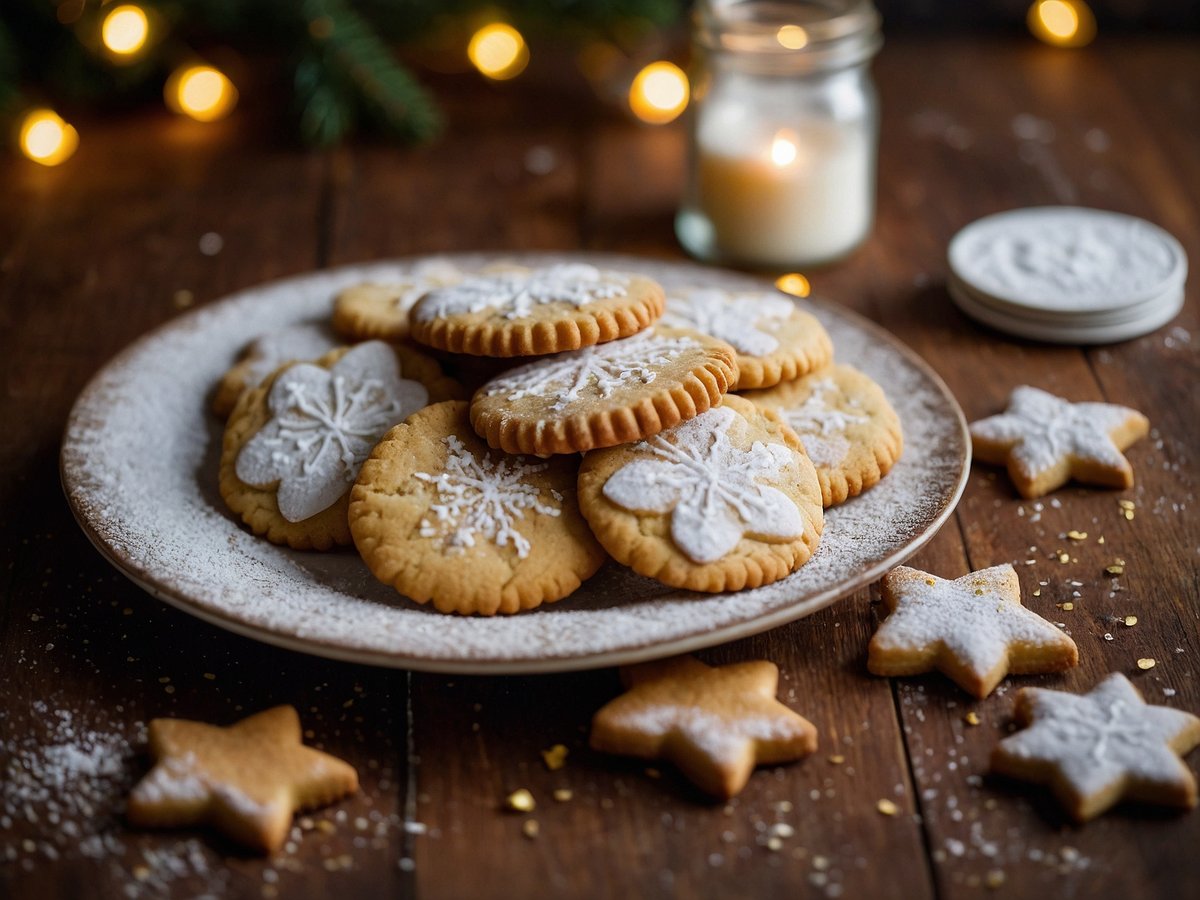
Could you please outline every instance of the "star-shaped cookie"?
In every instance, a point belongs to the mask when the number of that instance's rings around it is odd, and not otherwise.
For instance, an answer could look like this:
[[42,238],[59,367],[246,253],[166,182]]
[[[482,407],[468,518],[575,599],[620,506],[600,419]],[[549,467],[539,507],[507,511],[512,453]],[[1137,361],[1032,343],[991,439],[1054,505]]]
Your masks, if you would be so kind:
[[1133,485],[1133,470],[1121,451],[1148,433],[1149,420],[1138,411],[1114,404],[1093,402],[1073,403],[1033,387],[1019,386],[1013,390],[1007,410],[1003,413],[972,423],[970,429],[975,455],[980,461],[1006,466],[1013,484],[1024,498],[1031,499],[1053,491],[1071,479],[1107,487],[1127,488]]
[[1011,564],[1004,564],[948,580],[903,565],[892,570],[882,580],[882,598],[890,614],[870,641],[867,666],[872,673],[887,676],[914,675],[938,669],[975,697],[985,698],[1006,675],[1055,672],[1078,664],[1076,643],[1056,627],[1021,604],[1019,579]]
[[1098,816],[1123,799],[1187,808],[1197,805],[1197,780],[1180,758],[1200,743],[1200,718],[1182,711],[1148,704],[1125,676],[1114,672],[1085,695],[1025,687],[1017,694],[1015,716],[1017,723],[1029,727],[999,742],[991,757],[992,771],[1049,786],[1070,815],[1080,823]]
[[133,825],[155,827],[209,824],[243,844],[262,852],[274,852],[284,844],[294,811],[324,805],[358,789],[356,770],[337,758],[302,745],[299,718],[293,706],[279,706],[251,716],[231,726],[221,727],[179,719],[155,719],[149,723],[149,749],[156,765],[132,790],[126,814]]
[[604,752],[671,761],[703,791],[719,798],[730,798],[744,787],[756,765],[791,761],[812,753],[817,747],[817,731],[812,724],[776,700],[778,669],[772,662],[755,661],[714,668],[687,656],[622,669],[622,679],[629,690],[600,709],[592,720],[591,747]]

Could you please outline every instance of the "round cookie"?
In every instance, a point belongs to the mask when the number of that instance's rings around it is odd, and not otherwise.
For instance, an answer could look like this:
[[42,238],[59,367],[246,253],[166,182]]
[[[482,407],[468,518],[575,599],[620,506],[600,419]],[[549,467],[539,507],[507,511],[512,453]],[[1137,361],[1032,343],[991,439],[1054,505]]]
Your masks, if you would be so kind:
[[761,408],[775,410],[800,437],[816,468],[825,508],[835,506],[873,486],[888,472],[901,455],[903,444],[901,423],[880,387],[866,375],[850,366],[838,364],[791,382],[741,395]]
[[437,364],[418,352],[376,341],[331,352],[314,363],[293,363],[281,367],[257,388],[243,393],[225,427],[218,488],[225,502],[257,534],[295,549],[325,549],[352,543],[346,516],[350,487],[375,443],[394,425],[427,404],[463,395],[459,384],[443,376]]
[[656,327],[629,338],[553,356],[520,366],[485,383],[473,397],[470,414],[473,427],[493,447],[511,452],[546,456],[612,446],[644,438],[700,414],[720,401],[738,375],[733,349],[725,343],[689,330]]
[[412,306],[428,291],[456,283],[464,277],[464,273],[447,260],[432,259],[415,266],[402,280],[386,283],[365,282],[345,288],[335,298],[332,323],[335,329],[350,340],[380,339],[394,342],[406,339],[409,333],[409,317]]
[[548,461],[509,456],[487,448],[470,427],[466,402],[446,402],[427,407],[390,431],[364,464],[351,494],[349,521],[355,544],[374,575],[407,597],[447,613],[492,615],[529,609],[568,596],[599,568],[605,556],[579,511],[575,495],[577,459],[562,457]]
[[616,560],[645,575],[675,587],[708,592],[734,591],[775,582],[806,563],[816,549],[823,526],[823,512],[817,476],[797,436],[775,416],[738,397],[726,397],[719,406],[644,442],[587,453],[579,474],[579,505],[600,542]]
[[438,349],[481,356],[504,357],[532,356],[573,350],[634,335],[662,316],[664,294],[659,284],[638,275],[606,271],[584,264],[563,264],[530,270],[510,270],[478,275],[454,285],[431,291],[414,304],[409,320],[412,339]]
[[663,324],[678,327],[689,328],[727,342],[737,351],[739,378],[733,390],[764,388],[799,377],[828,365],[833,357],[833,346],[828,333],[814,316],[800,309],[796,303],[774,291],[729,291],[715,288],[695,287],[668,292]]
[[213,412],[222,419],[227,419],[245,389],[255,387],[282,364],[293,361],[314,359],[338,347],[341,343],[325,321],[310,321],[301,323],[258,337],[246,347],[233,367],[223,376],[214,393],[212,403]]

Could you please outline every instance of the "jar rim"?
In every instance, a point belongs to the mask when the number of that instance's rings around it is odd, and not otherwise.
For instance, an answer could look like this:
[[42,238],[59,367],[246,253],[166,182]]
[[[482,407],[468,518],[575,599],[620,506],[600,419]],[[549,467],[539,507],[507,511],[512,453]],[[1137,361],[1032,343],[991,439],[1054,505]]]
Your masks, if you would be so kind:
[[807,71],[836,68],[858,64],[871,58],[881,47],[880,16],[871,0],[700,0],[694,12],[694,38],[697,45],[711,52],[738,58],[747,64],[760,66],[775,71]]

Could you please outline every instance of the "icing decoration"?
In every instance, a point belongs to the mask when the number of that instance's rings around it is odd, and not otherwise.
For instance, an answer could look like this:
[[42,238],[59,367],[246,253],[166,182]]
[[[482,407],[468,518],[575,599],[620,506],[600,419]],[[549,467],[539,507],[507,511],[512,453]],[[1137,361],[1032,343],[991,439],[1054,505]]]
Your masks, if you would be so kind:
[[711,563],[730,553],[746,533],[764,540],[792,540],[803,536],[805,525],[795,502],[784,493],[759,481],[784,479],[784,469],[793,462],[792,451],[784,445],[755,441],[748,451],[733,446],[728,433],[735,420],[746,421],[726,407],[718,407],[636,445],[634,450],[650,453],[656,458],[639,458],[621,467],[606,482],[602,493],[616,505],[634,512],[671,513],[671,537],[676,546],[696,563]]
[[260,337],[251,344],[247,351],[248,368],[245,383],[250,386],[257,386],[272,372],[282,364],[290,360],[303,360],[314,359],[339,346],[339,342],[324,323],[309,322],[295,325]]
[[1010,444],[1009,457],[1020,471],[1032,479],[1054,467],[1065,458],[1073,457],[1124,470],[1129,464],[1109,434],[1139,413],[1119,405],[1095,402],[1072,403],[1034,387],[1020,386],[1013,390],[1007,410],[1003,413],[973,423],[970,428],[973,436],[984,440]]
[[868,417],[837,409],[830,401],[840,393],[837,384],[830,378],[823,378],[812,382],[812,393],[800,406],[780,411],[785,420],[801,437],[807,452],[815,465],[830,468],[840,465],[844,460],[852,444],[844,435],[851,426],[868,422]]
[[[553,517],[561,515],[561,509],[541,501],[542,489],[525,481],[526,477],[547,470],[548,463],[527,464],[524,457],[493,456],[489,451],[479,458],[467,448],[457,436],[449,435],[444,440],[448,453],[444,473],[415,473],[414,478],[434,485],[439,500],[430,507],[431,516],[421,520],[419,533],[423,537],[443,536],[442,547],[461,552],[475,546],[480,537],[500,547],[513,546],[519,558],[524,559],[530,551],[530,544],[517,528],[517,521],[523,519],[527,510]],[[563,497],[558,491],[548,490],[555,502],[561,504]]]
[[506,400],[515,401],[526,397],[554,395],[556,399],[550,409],[559,412],[575,401],[592,396],[606,399],[620,387],[634,380],[649,385],[657,376],[656,366],[666,365],[687,350],[699,346],[693,339],[681,337],[665,338],[646,331],[631,337],[560,354],[519,367],[491,381],[484,389],[488,396],[506,394]]
[[[1150,800],[1147,789],[1179,793],[1195,802],[1197,781],[1178,756],[1200,743],[1200,718],[1168,707],[1147,704],[1125,675],[1114,672],[1084,696],[1040,688],[1023,688],[1018,698],[1018,719],[1030,722],[1029,727],[1000,741],[993,758],[993,769],[1027,768],[1031,763],[1049,767],[1070,805],[1086,811],[1082,818],[1098,814],[1127,794]],[[1097,794],[1105,795],[1099,805],[1087,802]],[[1011,771],[1014,776],[1022,777],[1022,771]]]
[[627,292],[628,278],[617,273],[605,272],[586,264],[561,264],[526,272],[507,272],[469,278],[457,284],[430,291],[413,312],[415,318],[421,321],[494,309],[507,320],[529,316],[536,306],[552,303],[565,303],[578,307],[600,300],[624,296]]
[[664,324],[693,329],[729,343],[740,353],[750,356],[764,356],[778,349],[779,341],[773,334],[795,310],[791,301],[770,293],[735,293],[714,289],[696,289],[674,293],[668,296]]
[[[1060,656],[1070,666],[1078,658],[1073,641],[1050,622],[1020,604],[1019,578],[1010,563],[970,573],[952,581],[900,565],[884,578],[884,596],[892,610],[873,637],[869,649],[870,656],[906,654],[914,660],[930,660],[919,672],[938,668],[970,692],[985,697],[1005,675],[1014,662],[1032,659],[1045,663],[1048,670],[1066,667],[1056,663]],[[870,668],[879,674],[893,674],[872,657]],[[1023,665],[1018,668],[1026,672],[1035,667]],[[910,664],[908,674],[919,670]],[[961,678],[960,669],[969,677]]]
[[302,521],[328,508],[345,494],[371,450],[388,429],[428,403],[428,390],[418,382],[401,378],[396,356],[386,343],[371,340],[350,350],[328,370],[311,364],[298,364],[279,374],[267,398],[271,418],[238,453],[236,475],[245,483],[265,489],[278,482],[277,499],[280,512],[290,522]]

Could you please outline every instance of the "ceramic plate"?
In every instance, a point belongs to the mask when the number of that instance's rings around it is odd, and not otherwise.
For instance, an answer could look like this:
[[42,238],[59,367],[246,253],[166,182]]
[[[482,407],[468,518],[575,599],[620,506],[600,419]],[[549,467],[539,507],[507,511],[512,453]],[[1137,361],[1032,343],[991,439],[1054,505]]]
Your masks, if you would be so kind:
[[[154,596],[222,628],[294,650],[369,664],[458,673],[550,672],[630,663],[695,650],[757,633],[810,614],[876,579],[922,547],[951,515],[968,477],[970,446],[963,414],[947,388],[924,362],[887,332],[831,303],[802,302],[823,322],[834,340],[838,360],[858,366],[883,386],[904,424],[905,448],[901,459],[880,486],[828,513],[820,549],[806,566],[774,585],[733,594],[705,595],[672,590],[610,563],[570,598],[512,617],[472,618],[445,616],[407,600],[373,578],[352,549],[326,554],[290,551],[250,535],[225,509],[216,488],[222,424],[208,410],[212,388],[250,339],[298,322],[327,318],[335,292],[358,281],[396,279],[426,258],[323,271],[256,287],[184,315],[136,342],[105,367],[82,393],[69,418],[62,454],[62,480],[74,514],[93,543],[112,564]],[[692,265],[579,253],[571,259],[644,273],[668,286],[704,283],[736,288],[770,288],[751,276]],[[469,270],[496,257],[444,256],[446,260]],[[560,255],[504,256],[530,265],[564,261]]]

